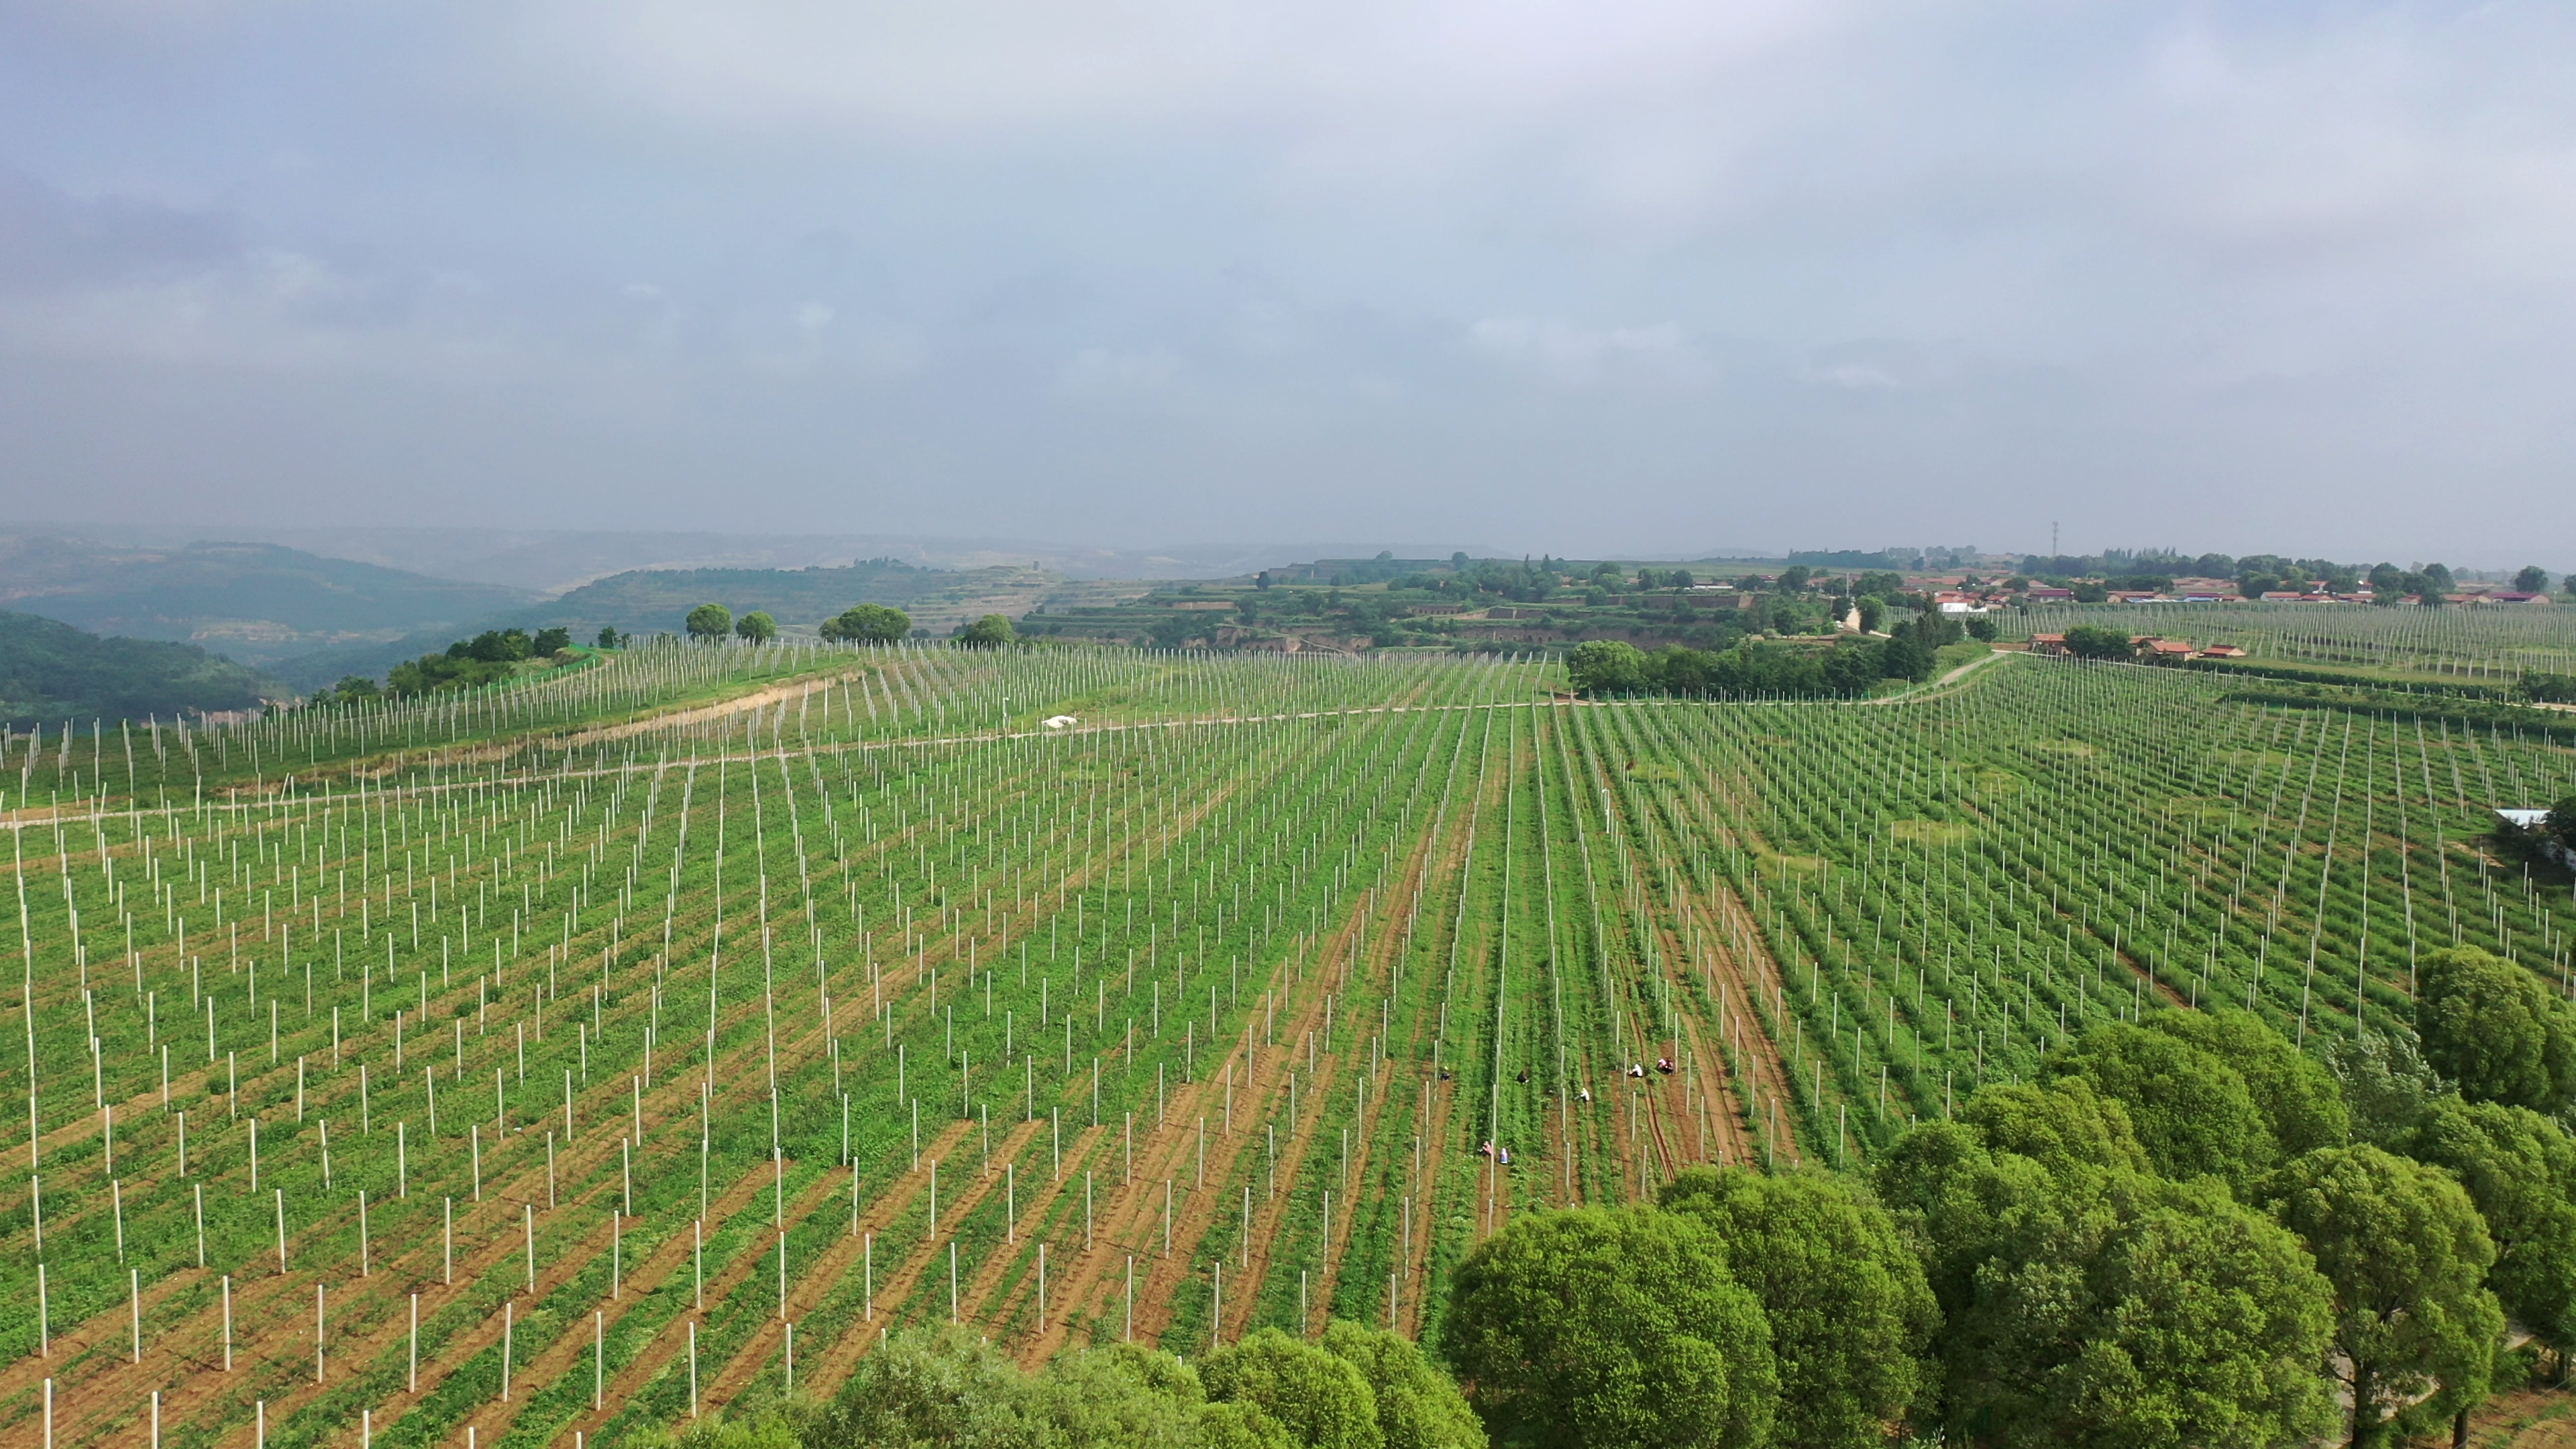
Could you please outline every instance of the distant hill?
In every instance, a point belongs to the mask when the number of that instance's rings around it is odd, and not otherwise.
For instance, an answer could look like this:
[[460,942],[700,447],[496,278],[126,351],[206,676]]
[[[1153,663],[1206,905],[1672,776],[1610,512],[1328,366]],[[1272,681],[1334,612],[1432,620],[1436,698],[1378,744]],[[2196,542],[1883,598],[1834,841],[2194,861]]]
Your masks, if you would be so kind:
[[629,571],[586,584],[552,601],[516,608],[383,643],[329,649],[280,659],[273,668],[280,678],[302,690],[316,689],[353,673],[381,679],[392,666],[485,628],[566,626],[578,641],[592,639],[603,625],[636,635],[681,631],[688,610],[707,601],[723,604],[736,615],[766,610],[790,634],[811,634],[823,621],[860,602],[902,607],[918,628],[943,637],[957,624],[996,611],[1018,618],[1042,606],[1111,603],[1143,594],[1152,584],[1075,582],[1046,569],[1001,566],[958,570],[923,568],[895,559],[874,559],[847,566],[780,570],[737,568]]
[[141,719],[156,715],[165,721],[186,713],[243,709],[286,694],[282,686],[241,665],[191,645],[95,635],[58,621],[22,613],[0,611],[0,715],[11,728],[100,720]]
[[168,548],[122,546],[67,536],[34,532],[0,536],[0,603],[99,632],[146,640],[194,643],[261,667],[317,648],[389,641],[467,622],[500,610],[535,603],[541,596],[527,590],[433,578],[366,563],[324,557],[270,544],[203,542]]

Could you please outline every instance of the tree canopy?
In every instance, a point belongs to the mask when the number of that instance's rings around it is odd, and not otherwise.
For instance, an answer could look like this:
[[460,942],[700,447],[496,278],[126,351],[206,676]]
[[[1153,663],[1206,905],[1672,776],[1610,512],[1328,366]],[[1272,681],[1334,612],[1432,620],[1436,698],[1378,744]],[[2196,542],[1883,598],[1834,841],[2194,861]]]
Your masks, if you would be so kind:
[[2530,972],[2475,947],[2463,946],[2432,952],[2420,964],[2416,1016],[2426,1060],[2471,1100],[2493,1101],[2555,1113],[2576,1104],[2576,1010],[2557,998]]
[[1347,1359],[1275,1328],[1265,1328],[1210,1353],[1199,1365],[1199,1376],[1212,1400],[1253,1405],[1284,1426],[1304,1449],[1386,1449],[1374,1395],[1359,1367]]
[[1808,1449],[1884,1445],[1887,1424],[1905,1419],[1930,1376],[1923,1356],[1939,1314],[1919,1260],[1890,1215],[1855,1178],[1813,1170],[1767,1176],[1747,1169],[1695,1167],[1677,1176],[1660,1195],[1664,1209],[1704,1222],[1724,1244],[1736,1278],[1761,1299],[1770,1327],[1781,1392],[1773,1438]]
[[2486,1225],[2498,1253],[2487,1280],[2505,1313],[2545,1344],[2562,1352],[2576,1348],[2576,1142],[2558,1121],[2524,1108],[2443,1097],[2427,1107],[2409,1154],[2458,1178]]
[[911,617],[901,609],[875,603],[860,603],[825,621],[817,631],[825,641],[874,644],[889,644],[901,641],[910,634],[912,627]]
[[778,631],[775,618],[765,611],[755,610],[741,616],[733,625],[733,633],[747,643],[757,644],[766,643],[774,639]]
[[2125,1023],[2105,1023],[2088,1030],[2069,1047],[2053,1055],[2042,1069],[2049,1076],[2082,1076],[2100,1093],[2122,1102],[2155,1171],[2172,1178],[2215,1175],[2246,1194],[2278,1160],[2279,1149],[2243,1075],[2225,1061],[2175,1035]]
[[2358,1448],[2384,1439],[2392,1410],[2430,1389],[2455,1401],[2482,1395],[2503,1328],[2502,1313],[2484,1281],[2496,1249],[2466,1190],[2446,1172],[2367,1145],[2313,1151],[2285,1167],[2273,1186],[2279,1219],[2304,1240],[2334,1292],[2334,1345],[2343,1358],[2334,1370],[2351,1392],[2350,1443]]
[[2102,626],[2080,625],[2068,629],[2065,634],[2065,645],[2068,652],[2080,658],[2100,660],[2127,660],[2135,657],[2136,649],[2131,637],[2122,631]]
[[691,638],[703,641],[721,640],[731,632],[733,623],[731,611],[721,604],[710,602],[698,605],[689,611],[685,620],[685,629]]
[[1722,1241],[1695,1217],[1633,1205],[1619,1209],[1579,1208],[1520,1218],[1473,1250],[1455,1275],[1450,1309],[1441,1321],[1441,1347],[1497,1444],[1532,1449],[1753,1449],[1767,1441],[1778,1408],[1779,1380],[1760,1300],[1732,1277]]
[[985,615],[963,628],[955,638],[961,647],[976,648],[997,648],[1013,643],[1016,636],[1011,620],[999,612]]

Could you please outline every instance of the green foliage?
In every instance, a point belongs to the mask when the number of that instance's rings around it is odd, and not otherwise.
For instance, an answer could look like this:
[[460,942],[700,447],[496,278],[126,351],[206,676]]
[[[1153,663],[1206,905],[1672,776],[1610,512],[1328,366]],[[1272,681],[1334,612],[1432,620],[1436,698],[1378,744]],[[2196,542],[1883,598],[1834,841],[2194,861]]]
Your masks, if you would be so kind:
[[2576,1143],[2558,1121],[2523,1108],[2446,1098],[2428,1107],[2408,1155],[2446,1170],[2460,1180],[2485,1223],[2498,1253],[2487,1281],[2506,1313],[2541,1341],[2562,1351],[2576,1346]]
[[2431,1104],[2449,1090],[2423,1057],[2413,1033],[2400,1029],[2366,1033],[2356,1039],[2337,1039],[2326,1048],[2326,1066],[2336,1080],[2348,1110],[2352,1134],[2356,1140],[2401,1152]]
[[541,629],[532,637],[532,653],[537,656],[549,656],[571,647],[572,639],[571,631],[567,627],[556,626]]
[[709,602],[693,607],[685,617],[685,630],[691,638],[702,641],[715,641],[723,639],[731,632],[733,621],[731,611],[721,604]]
[[1977,1130],[1985,1147],[2030,1158],[2054,1174],[2082,1166],[2141,1173],[2150,1169],[2147,1152],[2139,1142],[2126,1105],[2095,1090],[2091,1079],[2071,1075],[2042,1083],[1997,1085],[1976,1092],[1962,1108],[1958,1120]]
[[1999,629],[1995,620],[1987,616],[1973,616],[1966,620],[1964,626],[1969,637],[1978,641],[1991,643],[1999,637]]
[[2420,963],[2417,1026],[2427,1061],[2471,1100],[2500,1102],[2555,1113],[2576,1103],[2576,1011],[2554,996],[2534,975],[2479,948],[2462,946],[2429,953]]
[[2445,1172],[2366,1146],[2320,1149],[2286,1166],[2272,1185],[2280,1220],[2304,1240],[2334,1292],[2334,1345],[2343,1358],[2334,1370],[2351,1391],[2353,1444],[2370,1445],[2383,1439],[2391,1410],[2431,1388],[2462,1401],[2481,1395],[2503,1330],[2502,1314],[2483,1281],[2496,1253],[2488,1232],[2466,1191]]
[[512,663],[528,659],[536,652],[533,639],[524,629],[509,628],[501,630],[487,630],[469,640],[460,640],[450,645],[446,652],[450,658],[488,663]]
[[1996,1253],[1979,1268],[1975,1300],[1953,1324],[1948,1387],[1951,1422],[1975,1441],[2002,1446],[2263,1446],[2299,1442],[2331,1422],[2331,1404],[2318,1373],[2330,1321],[2330,1293],[2293,1236],[2210,1181],[2177,1184],[2140,1175],[2083,1172],[2052,1180],[2053,1190],[2016,1204]]
[[2532,671],[2522,675],[2515,683],[2513,693],[2518,700],[2535,703],[2561,703],[2576,702],[2576,676],[2538,671]]
[[2173,1035],[2124,1022],[2096,1025],[2043,1067],[2049,1077],[2080,1076],[2125,1107],[2154,1170],[2171,1178],[2215,1175],[2242,1194],[2248,1193],[2279,1160],[2279,1149],[2243,1075],[2225,1061]]
[[[1929,1249],[1931,1283],[1944,1308],[1942,1417],[1949,1431],[1973,1442],[2001,1445],[2264,1445],[2298,1440],[2331,1416],[2318,1368],[2328,1323],[2328,1291],[2292,1237],[2209,1179],[2176,1184],[2133,1169],[2140,1156],[2118,1103],[2095,1095],[2080,1077],[2033,1087],[1990,1088],[1973,1096],[1961,1121],[1924,1124],[1903,1135],[1878,1165],[1879,1187]],[[2008,1141],[2044,1154],[2046,1160],[2001,1146]]]
[[874,644],[892,644],[906,638],[912,630],[912,619],[903,610],[875,603],[860,603],[823,622],[818,631],[826,641]]
[[2345,1145],[2350,1135],[2350,1118],[2336,1079],[2321,1063],[2307,1056],[2251,1013],[2225,1008],[2192,1011],[2170,1010],[2150,1014],[2143,1023],[2151,1029],[2185,1042],[2225,1062],[2242,1077],[2281,1160],[2321,1147]]
[[1456,1273],[1451,1309],[1442,1321],[1441,1348],[1498,1445],[1545,1449],[1753,1449],[1767,1440],[1778,1408],[1778,1374],[1760,1301],[1729,1272],[1724,1246],[1707,1227],[1687,1216],[1631,1207],[1574,1209],[1515,1219],[1505,1231],[1477,1246]]
[[960,630],[956,637],[958,646],[969,648],[999,648],[1013,643],[1016,637],[1011,620],[1005,615],[998,613],[988,613]]
[[1329,1325],[1321,1341],[1325,1350],[1356,1366],[1371,1391],[1385,1449],[1485,1449],[1488,1435],[1456,1385],[1410,1340],[1396,1333],[1338,1320]]
[[604,626],[600,629],[596,638],[596,647],[603,650],[615,649],[621,647],[624,637],[617,628],[613,626]]
[[1220,1402],[1251,1404],[1278,1421],[1304,1449],[1385,1449],[1374,1397],[1359,1367],[1347,1359],[1268,1327],[1211,1353],[1199,1364],[1199,1376],[1211,1398]]
[[2529,593],[2547,593],[2549,578],[2548,571],[2536,565],[2526,565],[2517,572],[2513,581],[2514,588],[2518,591]]
[[733,633],[749,644],[764,644],[774,639],[778,632],[775,618],[765,611],[754,610],[746,613],[733,623]]
[[1811,1170],[1769,1177],[1742,1168],[1686,1170],[1665,1187],[1660,1200],[1665,1210],[1701,1220],[1723,1241],[1737,1280],[1762,1299],[1779,1373],[1780,1403],[1773,1433],[1780,1442],[1813,1448],[1883,1446],[1888,1423],[1905,1419],[1929,1379],[1924,1354],[1939,1315],[1919,1258],[1901,1236],[1891,1215],[1853,1178]]
[[878,1446],[946,1445],[962,1449],[1016,1449],[1036,1442],[1042,1423],[1028,1376],[981,1336],[961,1327],[945,1326],[901,1331],[863,1358],[822,1424],[808,1438],[808,1449],[874,1449]]
[[629,1449],[803,1449],[816,1442],[823,1411],[802,1395],[737,1406],[676,1427],[650,1426],[626,1438]]
[[434,692],[478,687],[506,679],[513,673],[511,663],[504,659],[482,660],[451,648],[449,652],[425,655],[397,666],[388,673],[387,692],[400,697],[411,697]]
[[2069,628],[2064,635],[2067,651],[2079,658],[2099,660],[2129,660],[2135,656],[2135,647],[2129,635],[2119,630],[2101,626],[2082,625]]
[[1647,657],[1633,645],[1619,641],[1596,640],[1578,644],[1569,654],[1567,663],[1569,678],[1574,690],[1585,698],[1615,697],[1640,692],[1648,683]]

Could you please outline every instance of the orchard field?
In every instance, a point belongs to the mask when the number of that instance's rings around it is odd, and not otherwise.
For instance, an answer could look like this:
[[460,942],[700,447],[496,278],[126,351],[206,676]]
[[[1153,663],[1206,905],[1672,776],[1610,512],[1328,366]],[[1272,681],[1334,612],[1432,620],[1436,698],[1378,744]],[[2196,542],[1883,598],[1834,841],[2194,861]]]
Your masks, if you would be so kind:
[[1516,1211],[1636,1198],[1695,1161],[1861,1164],[1907,1123],[2018,1075],[2083,1023],[2211,1000],[2251,1006],[2310,1048],[2403,1018],[2419,954],[2474,942],[2571,989],[2565,876],[2492,838],[2490,809],[2575,795],[2576,727],[2391,704],[2232,698],[2215,676],[2011,655],[1912,694],[1874,702],[1576,702],[1552,663],[797,646],[640,648],[519,686],[211,727],[83,722],[9,739],[0,766],[22,938],[21,1031],[0,1098],[26,1104],[23,1168],[0,1191],[0,1430],[19,1443],[161,1443],[484,1445],[603,1442],[786,1382],[828,1393],[893,1326],[959,1319],[1025,1358],[1132,1336],[1194,1355],[1255,1328],[1354,1319],[1421,1332],[1442,1309],[1444,1275]]

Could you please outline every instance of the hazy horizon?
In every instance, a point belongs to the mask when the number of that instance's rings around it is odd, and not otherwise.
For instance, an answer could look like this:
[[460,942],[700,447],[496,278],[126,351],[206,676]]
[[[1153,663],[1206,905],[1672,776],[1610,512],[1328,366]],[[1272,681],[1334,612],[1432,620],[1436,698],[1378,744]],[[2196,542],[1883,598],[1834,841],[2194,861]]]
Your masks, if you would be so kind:
[[2566,569],[2576,349],[2576,12],[2533,4],[1720,5],[1282,6],[980,0],[932,10],[538,0],[508,8],[207,0],[176,6],[34,0],[0,15],[0,516],[185,529],[465,527],[1027,540],[1134,553],[1374,536],[1600,557],[1958,542],[2009,553],[2139,546]]

